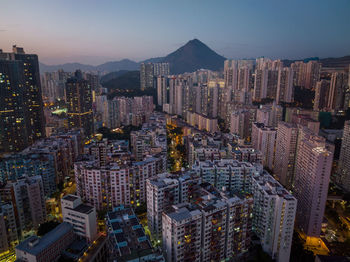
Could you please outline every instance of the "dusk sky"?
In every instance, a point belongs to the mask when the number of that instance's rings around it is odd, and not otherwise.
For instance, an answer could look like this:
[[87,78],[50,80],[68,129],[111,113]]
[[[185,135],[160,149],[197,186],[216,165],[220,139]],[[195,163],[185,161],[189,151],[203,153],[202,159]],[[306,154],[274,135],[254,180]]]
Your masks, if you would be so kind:
[[90,63],[95,65],[108,61],[126,58],[138,61],[149,58],[166,55],[196,37],[218,53],[228,58],[251,58],[261,56],[276,58],[299,58],[315,56],[324,57],[350,55],[350,0],[304,0],[282,1],[278,0],[210,1],[189,0],[185,1],[137,1],[129,0],[125,1],[59,0],[54,1],[42,0],[29,1],[25,0],[2,0],[0,20],[0,49],[9,52],[13,44],[24,47],[27,53],[38,53],[40,61],[49,64],[72,62]]

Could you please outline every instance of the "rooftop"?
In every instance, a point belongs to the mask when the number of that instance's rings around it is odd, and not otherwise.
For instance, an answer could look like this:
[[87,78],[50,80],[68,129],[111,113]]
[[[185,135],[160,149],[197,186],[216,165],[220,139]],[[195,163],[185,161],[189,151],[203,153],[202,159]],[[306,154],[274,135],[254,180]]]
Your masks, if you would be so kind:
[[65,200],[72,201],[72,202],[78,199],[79,199],[79,197],[74,195],[69,194],[69,195],[64,196],[63,199]]
[[121,257],[121,262],[124,259],[128,258],[128,259],[140,257],[149,254],[153,253],[152,247],[148,238],[145,234],[143,229],[136,216],[131,208],[126,208],[122,205],[114,209],[114,211],[108,212],[107,217],[109,230],[109,234],[112,238],[115,245],[115,250],[117,254]]
[[82,213],[87,214],[91,213],[94,209],[94,207],[88,205],[82,204],[79,205],[75,208],[72,210]]
[[23,251],[36,256],[46,249],[52,245],[58,240],[68,233],[73,230],[73,227],[69,223],[63,222],[55,228],[40,238],[37,236],[32,236],[26,239],[16,246],[16,249]]

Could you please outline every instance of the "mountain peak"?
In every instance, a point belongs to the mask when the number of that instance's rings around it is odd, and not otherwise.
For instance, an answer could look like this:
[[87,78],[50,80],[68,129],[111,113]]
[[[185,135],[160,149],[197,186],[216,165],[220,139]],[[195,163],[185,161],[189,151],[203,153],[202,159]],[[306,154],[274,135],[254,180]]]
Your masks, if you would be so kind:
[[199,40],[200,39],[195,38],[193,39],[188,41],[187,44],[205,44]]
[[209,47],[199,40],[195,38],[196,39],[193,39],[189,41],[183,46],[184,48],[188,47],[195,48],[206,48],[210,49]]
[[172,74],[178,74],[186,72],[193,72],[199,69],[203,69],[218,70],[222,69],[224,64],[225,58],[219,55],[202,42],[196,38],[189,41],[184,45],[178,49],[174,52],[165,57],[163,61],[170,63],[170,70]]

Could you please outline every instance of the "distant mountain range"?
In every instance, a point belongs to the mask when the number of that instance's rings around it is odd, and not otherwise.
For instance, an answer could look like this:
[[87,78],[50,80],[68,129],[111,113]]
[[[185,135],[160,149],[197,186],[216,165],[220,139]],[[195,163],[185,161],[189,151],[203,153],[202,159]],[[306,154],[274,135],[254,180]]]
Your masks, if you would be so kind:
[[296,61],[304,61],[305,63],[311,61],[319,61],[322,65],[322,67],[329,68],[336,68],[340,69],[341,68],[345,68],[349,66],[350,64],[350,56],[343,56],[345,57],[333,58],[323,58],[321,59],[317,57],[312,57],[303,59],[295,60],[282,60],[284,66],[289,66]]
[[41,73],[48,72],[53,72],[62,69],[67,72],[73,72],[78,69],[82,70],[83,71],[89,71],[112,72],[122,70],[126,70],[130,71],[139,69],[139,63],[133,61],[128,59],[122,59],[124,60],[107,62],[106,63],[96,66],[89,65],[77,63],[68,63],[57,65],[48,65],[41,63],[40,64],[40,69]]
[[40,68],[41,72],[52,72],[61,69],[65,71],[72,72],[78,69],[85,71],[113,72],[121,70],[127,70],[131,71],[135,70],[139,70],[140,63],[144,62],[146,63],[150,62],[154,63],[159,62],[170,62],[170,70],[172,74],[177,74],[187,72],[192,72],[198,69],[204,69],[217,70],[222,69],[225,59],[224,57],[219,55],[203,43],[197,39],[193,39],[172,53],[164,57],[151,58],[140,62],[139,63],[128,59],[124,59],[120,61],[109,62],[96,66],[88,65],[77,63],[69,63],[58,65],[47,65],[40,62]]
[[[72,72],[78,69],[85,71],[101,72],[108,73],[123,70],[131,71],[138,70],[141,62],[154,62],[152,63],[161,62],[170,62],[170,70],[172,74],[178,74],[186,72],[192,72],[201,69],[219,70],[223,68],[226,58],[218,54],[198,39],[193,39],[186,43],[186,44],[175,51],[164,57],[151,58],[140,62],[136,62],[128,59],[124,59],[119,61],[112,61],[96,66],[77,63],[69,63],[58,65],[47,65],[40,62],[40,69],[41,73],[48,72],[52,72],[61,69],[65,71]],[[350,55],[338,58],[330,58],[320,59],[316,57],[297,60],[283,60],[285,66],[289,66],[293,61],[300,61],[319,60],[324,67],[334,67],[339,68],[348,66],[350,63]]]

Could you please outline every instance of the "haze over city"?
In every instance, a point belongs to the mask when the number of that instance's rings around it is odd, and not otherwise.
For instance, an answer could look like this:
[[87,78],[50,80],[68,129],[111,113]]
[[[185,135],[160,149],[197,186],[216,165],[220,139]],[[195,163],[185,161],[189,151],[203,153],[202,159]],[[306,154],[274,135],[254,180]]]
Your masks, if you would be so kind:
[[1,4],[2,15],[0,17],[0,46],[9,47],[15,44],[26,47],[27,51],[38,53],[41,62],[52,64],[75,62],[97,65],[108,61],[126,58],[139,61],[153,57],[163,56],[178,48],[191,39],[198,38],[222,56],[235,59],[261,57],[299,59],[309,57],[338,57],[350,54],[350,36],[347,32],[350,25],[350,18],[348,14],[350,2],[346,0],[330,1],[325,0],[295,1],[259,1],[255,0],[243,1],[175,1],[102,1],[83,0],[73,1],[21,1],[3,0]]

